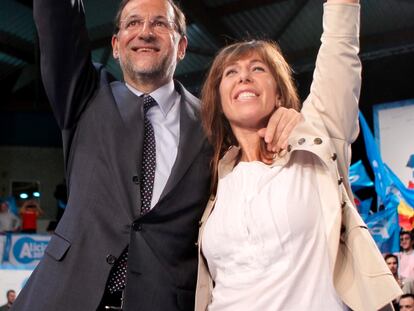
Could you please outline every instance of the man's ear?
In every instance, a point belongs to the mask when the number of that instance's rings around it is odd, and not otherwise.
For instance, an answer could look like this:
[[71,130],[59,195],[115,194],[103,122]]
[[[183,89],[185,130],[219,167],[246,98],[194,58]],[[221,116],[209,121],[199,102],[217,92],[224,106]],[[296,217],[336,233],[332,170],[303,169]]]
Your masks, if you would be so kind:
[[186,50],[188,43],[187,37],[185,36],[181,36],[180,40],[178,44],[177,59],[177,61],[179,61],[183,60],[185,56]]
[[112,38],[111,42],[113,55],[114,59],[118,59],[119,58],[118,41],[117,35],[113,35]]

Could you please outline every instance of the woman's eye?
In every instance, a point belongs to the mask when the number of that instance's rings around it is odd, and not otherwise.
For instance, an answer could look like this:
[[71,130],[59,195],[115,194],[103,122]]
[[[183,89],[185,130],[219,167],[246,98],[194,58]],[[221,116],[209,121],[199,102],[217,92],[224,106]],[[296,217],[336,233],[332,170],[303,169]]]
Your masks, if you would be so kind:
[[225,71],[224,76],[228,77],[227,76],[237,73],[236,72],[236,70],[232,69],[228,69],[230,70]]
[[253,67],[253,69],[254,73],[255,71],[264,72],[265,72],[265,68],[260,66],[257,66]]

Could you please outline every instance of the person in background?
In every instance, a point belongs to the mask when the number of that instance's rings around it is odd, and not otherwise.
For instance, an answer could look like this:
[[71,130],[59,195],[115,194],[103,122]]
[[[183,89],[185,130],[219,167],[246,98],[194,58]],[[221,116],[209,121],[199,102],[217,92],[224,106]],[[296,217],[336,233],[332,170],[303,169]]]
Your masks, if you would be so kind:
[[399,268],[399,264],[397,256],[393,254],[387,254],[383,257],[388,267],[396,280],[400,286],[404,294],[414,294],[414,280],[400,276],[398,272]]
[[36,233],[37,231],[37,223],[38,217],[42,215],[43,211],[40,207],[39,203],[36,200],[32,199],[30,200],[26,200],[23,204],[19,211],[20,216],[22,225],[21,226],[21,232],[24,233]]
[[7,291],[6,295],[7,299],[7,303],[5,305],[1,306],[0,307],[0,311],[9,311],[12,306],[16,298],[16,292],[12,289],[11,289]]
[[57,207],[56,220],[51,220],[48,225],[46,229],[46,231],[50,234],[54,233],[55,230],[58,224],[64,213],[65,209],[67,205],[67,191],[66,182],[64,179],[63,182],[59,183],[56,187],[54,192],[54,196],[57,202]]
[[1,201],[0,204],[0,233],[11,232],[15,232],[19,230],[20,228],[20,220],[18,216],[11,212],[8,204],[7,201]]
[[59,183],[56,187],[54,192],[54,196],[57,202],[57,204],[56,225],[58,224],[64,212],[67,205],[67,189],[66,182],[64,179],[63,182]]
[[405,294],[400,297],[399,306],[399,311],[414,311],[414,295],[412,294]]
[[[414,281],[410,279],[399,276],[398,271],[398,258],[396,255],[392,254],[385,254],[384,259],[387,265],[394,277],[397,282],[400,286],[404,294],[414,294]],[[393,305],[396,310],[399,310],[399,298],[393,300]]]
[[414,254],[413,241],[411,233],[407,231],[402,231],[400,234],[400,245],[401,251],[396,254],[399,260],[399,273],[400,277],[408,278],[410,279],[414,279]]
[[202,122],[208,138],[214,149],[212,169],[212,196],[201,220],[198,244],[200,251],[196,300],[196,311],[271,310],[351,310],[359,311],[378,310],[403,293],[386,265],[375,243],[352,202],[352,195],[348,181],[351,145],[358,135],[358,103],[361,81],[361,64],[358,57],[359,45],[359,22],[360,8],[358,0],[328,0],[324,6],[322,43],[318,55],[310,92],[301,111],[305,121],[297,126],[290,136],[287,152],[275,153],[268,152],[256,131],[264,125],[274,110],[282,107],[298,109],[299,101],[292,79],[291,70],[276,44],[268,41],[256,40],[235,43],[221,50],[214,60],[202,89]]

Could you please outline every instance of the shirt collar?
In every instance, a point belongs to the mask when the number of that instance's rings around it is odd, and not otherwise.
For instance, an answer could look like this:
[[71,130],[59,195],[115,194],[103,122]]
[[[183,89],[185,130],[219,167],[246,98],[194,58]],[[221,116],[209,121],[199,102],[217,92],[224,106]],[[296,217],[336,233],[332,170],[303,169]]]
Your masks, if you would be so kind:
[[[228,151],[227,151],[219,162],[218,169],[218,174],[219,178],[225,177],[228,173],[232,171],[236,163],[236,159],[241,151],[241,148],[233,145],[229,147]],[[274,156],[272,164],[270,164],[270,167],[285,165],[289,161],[290,157],[290,152],[286,151],[287,150],[283,150]]]
[[[172,79],[171,81],[157,89],[149,94],[157,103],[160,109],[163,114],[165,118],[175,103],[177,94],[175,90],[174,82]],[[128,88],[137,96],[142,96],[144,93],[136,89],[132,86],[127,83],[125,83]]]

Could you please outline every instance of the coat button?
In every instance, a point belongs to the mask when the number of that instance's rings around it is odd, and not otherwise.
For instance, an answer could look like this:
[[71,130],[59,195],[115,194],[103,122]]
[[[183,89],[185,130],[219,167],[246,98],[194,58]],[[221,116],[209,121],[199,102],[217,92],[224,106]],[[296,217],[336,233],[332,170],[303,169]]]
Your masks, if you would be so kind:
[[135,231],[142,231],[142,225],[138,222],[134,222],[132,225],[132,229]]
[[116,262],[117,258],[115,256],[111,255],[107,255],[106,258],[106,262],[111,265],[112,265]]
[[337,158],[337,154],[335,153],[334,152],[331,158],[334,162]]
[[340,177],[339,181],[338,179],[338,185],[341,185],[343,182],[343,177]]
[[318,137],[314,139],[314,143],[317,145],[323,144],[322,143],[322,139]]
[[132,178],[133,183],[137,185],[139,184],[139,180],[138,176],[134,175]]
[[287,150],[289,153],[292,149],[292,146],[290,145],[287,146]]
[[301,145],[303,145],[305,142],[306,141],[305,138],[301,138],[298,140],[298,144]]

